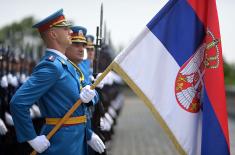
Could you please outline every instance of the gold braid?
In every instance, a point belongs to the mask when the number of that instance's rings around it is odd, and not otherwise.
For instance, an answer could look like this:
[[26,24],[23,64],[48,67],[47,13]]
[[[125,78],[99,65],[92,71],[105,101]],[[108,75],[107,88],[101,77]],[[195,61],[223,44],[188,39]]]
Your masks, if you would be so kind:
[[84,80],[84,75],[81,70],[78,66],[68,59],[68,60],[73,66],[79,74],[80,75],[79,79],[80,85],[80,89],[82,89],[82,83]]

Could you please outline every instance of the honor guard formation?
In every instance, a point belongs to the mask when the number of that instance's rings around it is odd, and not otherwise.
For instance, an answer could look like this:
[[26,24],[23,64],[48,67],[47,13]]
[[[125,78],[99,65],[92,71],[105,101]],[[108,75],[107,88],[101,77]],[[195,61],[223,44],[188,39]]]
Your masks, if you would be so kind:
[[[114,72],[109,72],[101,82],[93,90],[91,86],[100,76],[107,66],[112,62],[112,58],[111,54],[113,50],[109,44],[100,41],[98,36],[96,36],[96,45],[94,36],[89,34],[89,30],[82,26],[71,25],[66,19],[62,8],[34,25],[33,28],[37,29],[43,42],[45,47],[44,54],[36,60],[32,58],[29,53],[23,51],[17,52],[11,46],[4,44],[0,47],[0,115],[0,145],[1,155],[27,155],[31,154],[54,155],[86,155],[107,154],[111,148],[112,135],[114,134],[114,128],[123,105],[124,97],[120,91],[123,83],[120,77]],[[81,100],[82,102],[75,111],[49,139],[47,136],[62,119],[66,113],[70,110],[77,100]]]

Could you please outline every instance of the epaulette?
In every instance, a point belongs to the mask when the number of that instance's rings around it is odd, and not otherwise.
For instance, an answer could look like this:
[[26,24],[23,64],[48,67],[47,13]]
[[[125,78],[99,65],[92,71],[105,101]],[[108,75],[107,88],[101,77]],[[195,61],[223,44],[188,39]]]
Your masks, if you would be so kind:
[[54,55],[50,55],[46,60],[53,62],[55,61],[56,57]]
[[61,65],[66,65],[66,63],[64,59],[57,57],[57,59],[63,64]]

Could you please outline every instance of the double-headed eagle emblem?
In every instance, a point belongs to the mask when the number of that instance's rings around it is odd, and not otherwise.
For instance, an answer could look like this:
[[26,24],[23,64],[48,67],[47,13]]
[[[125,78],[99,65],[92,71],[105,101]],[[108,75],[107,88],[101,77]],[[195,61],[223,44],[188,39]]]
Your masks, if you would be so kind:
[[219,65],[219,48],[218,44],[220,43],[220,40],[215,38],[215,37],[212,32],[208,29],[207,30],[207,34],[205,40],[197,50],[194,55],[192,55],[189,59],[180,69],[177,75],[175,83],[175,93],[176,99],[179,105],[185,110],[192,113],[197,113],[201,109],[200,98],[201,100],[201,95],[204,83],[203,82],[203,77],[207,69],[217,69]]

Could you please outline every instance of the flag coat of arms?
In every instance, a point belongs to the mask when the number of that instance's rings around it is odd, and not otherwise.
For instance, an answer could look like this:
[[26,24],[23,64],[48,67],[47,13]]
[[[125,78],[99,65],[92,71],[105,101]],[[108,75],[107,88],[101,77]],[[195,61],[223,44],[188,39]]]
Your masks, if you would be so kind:
[[230,155],[226,105],[223,71],[223,65],[221,43],[218,19],[215,0],[170,0],[150,22],[146,26],[139,36],[125,49],[116,57],[111,65],[113,70],[120,74],[127,83],[145,102],[171,139],[175,145],[180,154],[199,155]]

